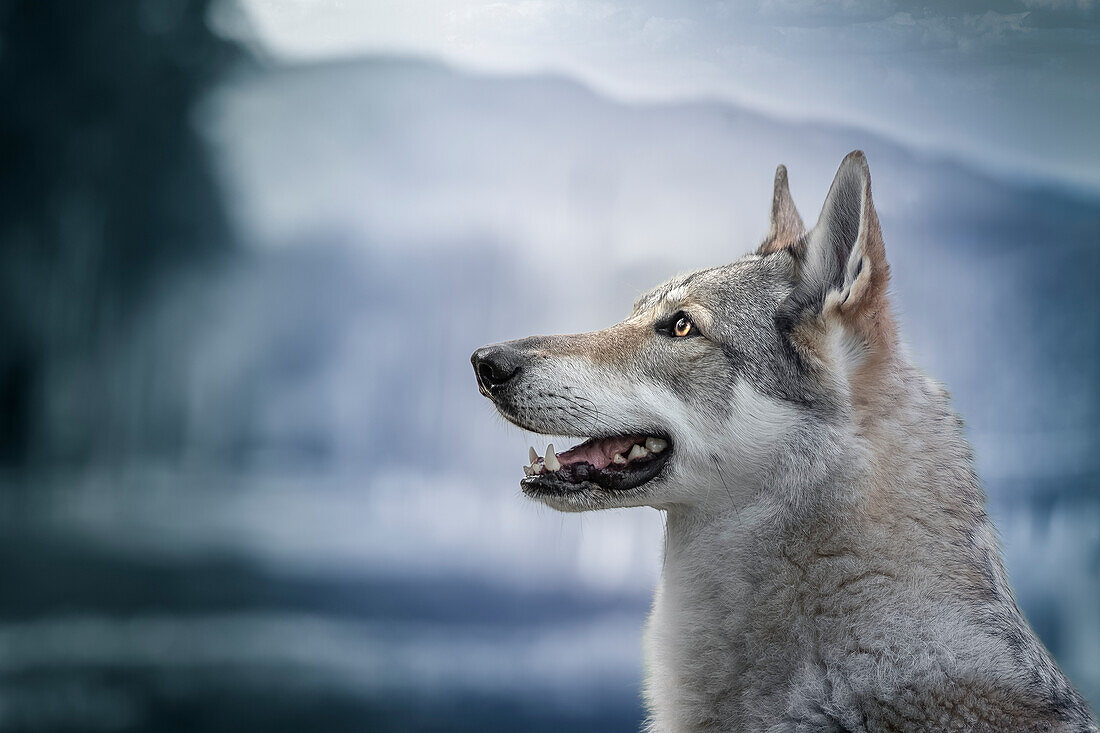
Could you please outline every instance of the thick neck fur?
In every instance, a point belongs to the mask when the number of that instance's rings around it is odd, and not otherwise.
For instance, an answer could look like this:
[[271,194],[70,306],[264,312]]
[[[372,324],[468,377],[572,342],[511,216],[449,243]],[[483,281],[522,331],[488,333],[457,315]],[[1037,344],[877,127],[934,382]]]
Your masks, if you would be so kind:
[[[873,387],[863,387],[846,424],[817,425],[791,437],[776,455],[774,472],[752,491],[732,495],[716,487],[717,502],[668,509],[663,573],[646,636],[648,664],[647,695],[653,715],[651,730],[918,730],[913,721],[940,715],[948,705],[967,730],[1020,730],[1041,729],[1053,709],[1075,695],[1022,618],[1011,595],[970,452],[945,392],[899,355],[879,364]],[[899,690],[912,699],[899,709]]]

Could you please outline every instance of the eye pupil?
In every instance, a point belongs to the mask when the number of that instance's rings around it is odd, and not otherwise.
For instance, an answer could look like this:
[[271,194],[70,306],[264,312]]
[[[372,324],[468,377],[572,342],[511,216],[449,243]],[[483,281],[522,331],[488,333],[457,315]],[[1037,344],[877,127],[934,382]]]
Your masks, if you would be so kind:
[[687,335],[691,332],[692,324],[687,318],[682,316],[676,322],[674,328],[674,334],[678,337],[682,337]]

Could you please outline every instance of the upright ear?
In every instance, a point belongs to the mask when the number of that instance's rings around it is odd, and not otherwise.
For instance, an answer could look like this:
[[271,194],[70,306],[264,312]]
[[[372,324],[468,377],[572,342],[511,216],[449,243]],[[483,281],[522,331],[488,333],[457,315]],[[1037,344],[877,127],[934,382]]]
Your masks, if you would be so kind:
[[798,283],[781,310],[781,316],[792,323],[819,314],[827,320],[838,319],[870,346],[893,346],[895,339],[895,329],[889,311],[887,295],[889,272],[880,225],[872,200],[869,170],[863,151],[853,151],[843,160],[830,189],[817,224],[805,239],[803,249],[800,253]]
[[789,191],[786,166],[780,164],[775,175],[770,225],[768,234],[756,253],[763,255],[771,254],[782,249],[795,247],[805,233],[805,228]]

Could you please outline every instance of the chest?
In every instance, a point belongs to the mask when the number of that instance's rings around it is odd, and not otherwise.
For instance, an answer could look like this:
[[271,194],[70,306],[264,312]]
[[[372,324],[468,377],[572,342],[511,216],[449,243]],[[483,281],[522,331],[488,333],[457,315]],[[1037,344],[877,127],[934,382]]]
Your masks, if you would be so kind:
[[[782,699],[791,668],[775,660],[792,659],[791,652],[775,654],[776,646],[787,646],[787,640],[764,637],[749,603],[751,592],[735,577],[720,579],[702,576],[686,577],[667,572],[657,590],[644,638],[646,673],[646,699],[657,731],[738,730],[730,723],[780,713],[785,706]],[[764,644],[774,652],[767,655],[758,653]]]
[[819,644],[819,626],[810,622],[805,612],[808,604],[788,566],[782,563],[770,563],[757,554],[751,562],[727,545],[728,552],[702,558],[694,556],[667,557],[645,633],[646,698],[656,730],[762,730],[787,717],[802,685],[819,685],[820,680],[803,679],[810,670],[816,670],[815,654]]

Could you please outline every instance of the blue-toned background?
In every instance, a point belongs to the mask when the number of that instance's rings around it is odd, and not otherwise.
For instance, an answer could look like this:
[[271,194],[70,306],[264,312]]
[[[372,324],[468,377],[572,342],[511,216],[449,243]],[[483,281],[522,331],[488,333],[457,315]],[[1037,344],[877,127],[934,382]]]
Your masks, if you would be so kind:
[[233,4],[196,2],[0,3],[0,656],[0,730],[636,730],[640,720],[640,633],[660,562],[661,515],[648,509],[565,517],[521,498],[517,487],[531,437],[505,424],[478,394],[467,358],[476,346],[510,337],[602,327],[626,315],[636,294],[677,271],[728,261],[755,247],[765,231],[775,165],[788,164],[795,201],[811,224],[842,155],[857,147],[867,151],[905,335],[915,358],[950,388],[973,441],[1020,602],[1038,632],[1094,706],[1100,704],[1100,166],[1093,114],[1097,110],[1096,11],[1092,3],[1024,3],[1014,10],[851,2],[834,18],[816,3],[775,2],[699,11],[672,2],[579,6],[566,2],[329,4],[290,0]]

